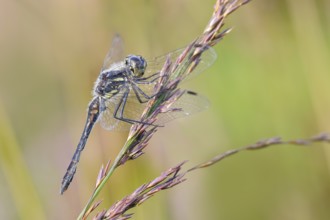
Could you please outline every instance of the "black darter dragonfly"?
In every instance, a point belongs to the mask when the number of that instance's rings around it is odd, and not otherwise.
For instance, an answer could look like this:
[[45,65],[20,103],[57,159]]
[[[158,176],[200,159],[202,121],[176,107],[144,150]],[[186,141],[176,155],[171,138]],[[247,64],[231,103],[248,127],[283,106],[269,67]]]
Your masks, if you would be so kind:
[[[166,55],[158,57],[148,61],[141,56],[135,55],[128,55],[125,59],[121,59],[123,50],[122,41],[119,35],[115,35],[111,48],[105,58],[103,66],[94,86],[93,93],[93,97],[88,107],[88,112],[85,126],[79,142],[70,164],[67,169],[62,181],[61,194],[67,189],[71,182],[76,171],[77,164],[79,161],[81,153],[86,143],[90,133],[95,123],[99,121],[102,127],[107,130],[127,130],[132,123],[144,123],[139,120],[147,101],[153,97],[153,88],[159,76],[160,71],[168,56],[173,63],[183,50],[174,51]],[[182,111],[163,114],[155,124],[160,125],[179,117],[183,117],[202,110],[208,106],[208,101],[194,92],[187,91],[175,104],[174,108],[180,108]],[[191,74],[196,75],[202,72],[214,62],[217,56],[215,52],[212,48],[208,48],[203,54],[199,64]]]

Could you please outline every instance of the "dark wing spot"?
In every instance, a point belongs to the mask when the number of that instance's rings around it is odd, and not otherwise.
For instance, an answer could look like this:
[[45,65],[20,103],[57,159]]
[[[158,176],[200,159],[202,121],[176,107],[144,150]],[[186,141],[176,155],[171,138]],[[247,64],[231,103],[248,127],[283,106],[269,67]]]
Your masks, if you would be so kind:
[[193,91],[189,91],[188,89],[187,94],[198,96],[196,95],[199,95],[195,92]]

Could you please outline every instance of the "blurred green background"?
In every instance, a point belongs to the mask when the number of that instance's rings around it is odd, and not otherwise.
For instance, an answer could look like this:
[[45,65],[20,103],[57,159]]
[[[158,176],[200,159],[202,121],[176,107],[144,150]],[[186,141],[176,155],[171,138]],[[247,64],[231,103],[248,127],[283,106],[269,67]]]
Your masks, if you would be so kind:
[[[59,193],[61,180],[80,137],[85,121],[87,105],[90,99],[92,87],[111,42],[112,37],[117,31],[125,40],[126,53],[135,53],[150,57],[160,55],[188,44],[202,32],[212,13],[215,0],[121,1],[117,0],[89,1],[44,1],[22,0],[18,1],[2,0],[0,6],[0,219],[72,219],[76,217],[89,197],[101,164],[113,159],[125,140],[127,134],[103,131],[98,124],[93,131],[82,156],[76,176],[69,189],[62,197]],[[184,160],[189,160],[187,168],[232,148],[243,146],[264,138],[278,136],[288,139],[311,136],[330,129],[330,0],[289,0],[267,1],[255,0],[230,16],[226,26],[233,26],[234,30],[216,47],[218,59],[213,66],[185,86],[208,97],[212,105],[208,110],[193,117],[179,120],[169,124],[155,135],[143,156],[119,169],[99,197],[104,200],[100,208],[106,208],[145,182],[152,179],[168,168]],[[244,152],[227,159],[213,167],[188,174],[188,181],[171,190],[161,193],[134,210],[136,219],[214,219],[275,220],[279,219],[320,220],[330,219],[330,146],[318,144],[310,148],[281,146],[253,152]]]

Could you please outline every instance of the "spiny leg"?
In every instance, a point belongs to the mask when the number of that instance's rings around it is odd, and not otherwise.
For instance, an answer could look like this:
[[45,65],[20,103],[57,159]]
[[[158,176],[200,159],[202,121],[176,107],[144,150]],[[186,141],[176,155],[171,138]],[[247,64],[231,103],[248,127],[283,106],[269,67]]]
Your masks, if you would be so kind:
[[134,86],[132,86],[133,91],[139,102],[140,103],[142,104],[148,102],[149,99],[147,97],[147,101],[146,99],[145,101],[141,99],[140,94],[139,96],[138,92]]
[[[166,80],[170,77],[167,73],[167,75],[160,76],[160,72],[156,72],[158,73],[153,74],[150,76],[143,78],[136,78],[135,81],[136,84],[151,84],[153,83],[157,80],[162,77],[164,78],[165,76]],[[152,77],[155,77],[153,76],[158,76],[156,77],[155,78],[151,80],[146,80]]]
[[[148,101],[150,99],[157,95],[157,93],[152,95],[149,95],[144,92],[137,84],[151,84],[154,82],[152,81],[147,81],[141,82],[133,81],[131,85],[134,92],[140,103],[144,103]],[[148,100],[144,101],[143,101],[140,96],[139,94],[140,94],[146,99]],[[158,76],[157,79],[159,78]]]
[[155,125],[151,123],[147,123],[142,121],[126,118],[124,116],[124,112],[127,101],[127,99],[130,91],[131,90],[127,87],[121,89],[125,89],[125,91],[119,102],[116,107],[115,111],[114,112],[114,118],[131,124],[135,123],[139,123],[145,125],[150,125],[159,127],[157,126],[159,125]]
[[[136,85],[134,84],[131,85],[135,95],[140,103],[142,104],[147,102],[156,95],[154,94],[150,96],[148,95]],[[141,99],[140,94],[146,99],[145,101]]]
[[[140,82],[140,80],[142,85],[143,83],[144,82],[152,82],[152,83],[160,77],[159,74],[161,72],[157,72],[147,77],[140,78],[136,78],[136,82]],[[149,81],[145,81],[153,77],[156,76],[157,76],[157,77]]]
[[[159,77],[159,72],[156,73],[144,78],[137,78],[133,81],[131,85],[132,85],[133,90],[136,96],[140,103],[144,103],[148,101],[150,99],[156,96],[157,94],[158,93],[151,95],[152,96],[146,94],[137,84],[141,84],[146,85],[153,84],[154,82],[155,81],[161,77],[160,75]],[[147,100],[143,101],[140,96],[139,94],[141,94]],[[145,80],[155,76],[157,76],[157,77],[149,81]],[[167,74],[166,76],[162,76],[167,78],[169,77]]]

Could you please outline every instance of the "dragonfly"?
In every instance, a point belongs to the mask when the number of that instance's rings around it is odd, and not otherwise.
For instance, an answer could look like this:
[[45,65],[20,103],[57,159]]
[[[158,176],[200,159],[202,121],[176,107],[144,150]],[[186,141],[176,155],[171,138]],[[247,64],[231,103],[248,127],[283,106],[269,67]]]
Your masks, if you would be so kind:
[[[148,60],[139,55],[128,55],[123,60],[123,40],[119,35],[115,35],[110,49],[105,58],[99,75],[94,85],[92,99],[88,105],[86,122],[81,137],[71,161],[63,178],[61,188],[61,195],[68,188],[75,174],[80,157],[92,129],[98,121],[104,129],[112,131],[119,131],[128,130],[131,124],[138,123],[145,124],[139,118],[143,111],[147,102],[154,96],[153,91],[155,85],[160,76],[160,71],[165,62],[169,58],[173,63],[183,51],[183,49],[176,50],[164,55]],[[207,99],[191,91],[186,91],[176,102],[172,108],[180,108],[180,111],[176,111],[165,113],[156,121],[155,126],[162,125],[177,118],[184,117],[203,110],[208,107],[208,103]],[[190,75],[197,75],[213,64],[217,56],[214,50],[210,46],[203,54],[199,64]]]

